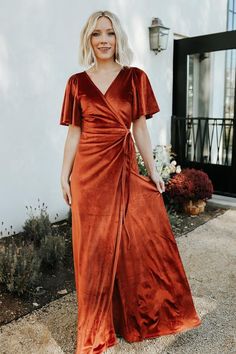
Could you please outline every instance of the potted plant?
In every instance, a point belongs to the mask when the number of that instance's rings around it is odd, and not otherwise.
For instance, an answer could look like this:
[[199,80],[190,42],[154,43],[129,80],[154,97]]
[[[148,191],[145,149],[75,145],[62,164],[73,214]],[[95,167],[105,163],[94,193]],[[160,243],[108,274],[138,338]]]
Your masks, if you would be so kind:
[[180,173],[176,174],[170,179],[166,185],[166,191],[170,199],[172,199],[174,203],[178,205],[187,213],[191,215],[196,215],[204,211],[207,199],[211,198],[213,191],[213,186],[211,181],[208,176],[204,171],[191,168],[184,168]]

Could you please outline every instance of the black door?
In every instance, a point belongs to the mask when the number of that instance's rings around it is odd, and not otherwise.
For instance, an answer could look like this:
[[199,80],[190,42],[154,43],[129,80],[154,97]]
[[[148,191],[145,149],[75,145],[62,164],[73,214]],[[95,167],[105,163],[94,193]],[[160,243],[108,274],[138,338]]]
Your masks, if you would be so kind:
[[173,109],[171,129],[171,144],[177,155],[177,160],[181,167],[192,167],[201,169],[209,175],[214,185],[214,193],[236,196],[236,121],[235,117],[236,107],[235,93],[236,63],[236,31],[224,32],[178,40],[174,40],[174,64],[173,71],[174,75],[173,88]]

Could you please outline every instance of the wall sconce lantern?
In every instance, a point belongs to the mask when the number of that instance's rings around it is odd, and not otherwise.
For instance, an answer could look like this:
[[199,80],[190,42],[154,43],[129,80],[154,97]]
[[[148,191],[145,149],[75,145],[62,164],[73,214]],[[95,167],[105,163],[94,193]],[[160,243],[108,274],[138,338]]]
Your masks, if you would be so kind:
[[162,22],[159,18],[154,18],[153,17],[151,26],[147,28],[149,28],[149,37],[150,49],[154,51],[155,53],[156,54],[162,50],[166,50],[168,41],[169,30],[170,28],[164,26]]

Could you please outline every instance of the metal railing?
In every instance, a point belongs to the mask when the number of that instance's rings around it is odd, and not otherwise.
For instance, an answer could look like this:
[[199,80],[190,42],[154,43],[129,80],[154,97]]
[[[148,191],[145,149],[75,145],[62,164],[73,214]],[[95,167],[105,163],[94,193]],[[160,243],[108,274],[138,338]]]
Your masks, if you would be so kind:
[[231,118],[189,117],[172,116],[172,135],[173,145],[177,154],[180,155],[182,160],[189,161],[212,164],[218,164],[227,166],[231,166],[232,160],[233,140],[235,119]]

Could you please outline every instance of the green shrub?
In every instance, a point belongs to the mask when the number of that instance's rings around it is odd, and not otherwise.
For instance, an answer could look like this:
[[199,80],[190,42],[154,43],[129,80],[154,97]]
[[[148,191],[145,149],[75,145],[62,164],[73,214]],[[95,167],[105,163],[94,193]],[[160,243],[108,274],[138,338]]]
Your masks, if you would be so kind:
[[39,215],[35,215],[32,208],[25,207],[30,210],[29,218],[25,222],[23,226],[23,239],[17,235],[8,240],[7,236],[5,244],[0,245],[0,282],[6,285],[7,289],[11,292],[16,292],[18,295],[28,291],[33,287],[39,285],[45,269],[53,268],[54,269],[62,266],[66,252],[66,240],[64,234],[59,235],[57,231],[52,228],[46,208],[43,202],[42,208],[39,207]]
[[63,263],[66,252],[66,245],[65,240],[64,238],[59,236],[60,235],[46,235],[41,243],[40,252],[42,262],[41,267],[42,265],[42,269],[60,267]]
[[23,226],[23,229],[25,234],[28,239],[33,241],[36,247],[40,247],[41,242],[45,236],[46,235],[50,235],[52,231],[51,224],[48,213],[47,212],[47,207],[43,202],[41,209],[39,205],[38,208],[40,209],[39,214],[40,215],[34,215],[33,209],[30,205],[29,209],[26,205],[26,209],[30,212],[28,212],[29,217],[25,222]]
[[32,244],[30,245],[18,246],[14,241],[5,247],[4,252],[0,251],[0,280],[7,288],[11,292],[15,292],[20,295],[34,286],[37,286],[41,278],[41,260],[38,253],[34,252],[34,248]]

